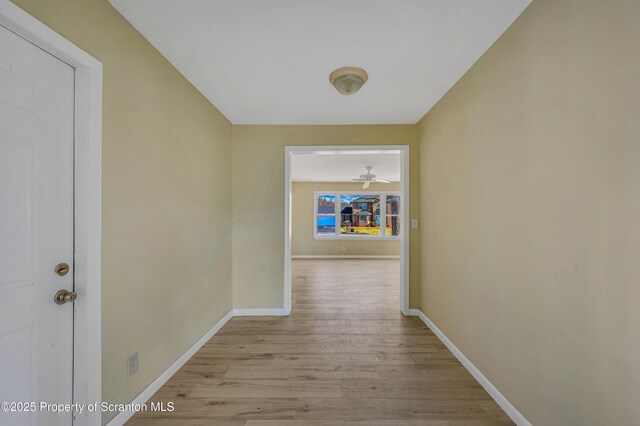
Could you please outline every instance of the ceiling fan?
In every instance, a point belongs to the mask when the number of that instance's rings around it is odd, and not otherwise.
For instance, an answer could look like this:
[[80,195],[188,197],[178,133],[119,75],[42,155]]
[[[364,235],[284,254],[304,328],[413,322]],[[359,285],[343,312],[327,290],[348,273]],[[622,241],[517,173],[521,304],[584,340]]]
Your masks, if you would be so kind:
[[366,166],[367,173],[362,175],[361,174],[359,178],[352,179],[352,181],[359,182],[364,182],[363,187],[363,189],[367,189],[370,185],[372,182],[377,183],[392,183],[389,181],[380,179],[376,179],[376,175],[371,173],[372,166]]

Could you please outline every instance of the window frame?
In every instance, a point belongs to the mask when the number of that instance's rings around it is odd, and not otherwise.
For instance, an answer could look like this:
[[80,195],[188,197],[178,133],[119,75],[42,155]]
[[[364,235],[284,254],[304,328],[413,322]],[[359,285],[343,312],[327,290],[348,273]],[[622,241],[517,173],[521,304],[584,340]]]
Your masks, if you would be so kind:
[[[400,197],[400,206],[399,213],[392,215],[402,218],[404,204],[402,201],[402,196],[401,191],[314,191],[313,206],[313,238],[316,240],[400,240],[403,232],[403,226],[400,227],[400,233],[396,236],[386,234],[386,221],[387,217],[386,210],[386,204],[387,196],[391,195]],[[341,234],[342,215],[341,214],[341,195],[372,195],[380,197],[380,235],[353,235]],[[335,234],[317,234],[318,208],[318,196],[335,196],[334,202],[335,204],[334,213],[336,218],[335,223]],[[374,221],[376,215],[374,211],[371,216]]]

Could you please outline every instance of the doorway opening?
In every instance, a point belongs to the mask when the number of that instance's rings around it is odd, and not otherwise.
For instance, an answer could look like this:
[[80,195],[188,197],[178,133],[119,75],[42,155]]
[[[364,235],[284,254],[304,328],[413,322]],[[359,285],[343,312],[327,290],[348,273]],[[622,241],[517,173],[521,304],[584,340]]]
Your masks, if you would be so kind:
[[[285,216],[284,315],[290,315],[292,308],[292,268],[311,275],[319,274],[330,281],[338,278],[341,282],[366,281],[368,272],[379,271],[372,277],[387,276],[377,291],[389,295],[388,301],[394,300],[402,314],[409,315],[409,146],[314,146],[285,148]],[[367,291],[367,287],[355,287],[362,293]],[[331,279],[330,272],[337,274]],[[306,281],[307,275],[300,275]],[[306,291],[316,291],[313,287]]]

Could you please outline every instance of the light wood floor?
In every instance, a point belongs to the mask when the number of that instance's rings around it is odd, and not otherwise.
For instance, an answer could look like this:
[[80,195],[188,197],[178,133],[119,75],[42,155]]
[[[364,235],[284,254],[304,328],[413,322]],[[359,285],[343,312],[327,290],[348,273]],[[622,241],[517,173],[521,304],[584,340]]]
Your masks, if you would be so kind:
[[507,425],[513,424],[483,389],[419,319],[403,317],[399,312],[399,262],[395,260],[350,260],[294,260],[293,265],[293,311],[291,317],[235,317],[156,393],[150,401],[175,402],[175,411],[171,413],[139,413],[130,420],[129,425],[179,426],[202,425],[284,426],[295,425],[421,425],[444,426]]

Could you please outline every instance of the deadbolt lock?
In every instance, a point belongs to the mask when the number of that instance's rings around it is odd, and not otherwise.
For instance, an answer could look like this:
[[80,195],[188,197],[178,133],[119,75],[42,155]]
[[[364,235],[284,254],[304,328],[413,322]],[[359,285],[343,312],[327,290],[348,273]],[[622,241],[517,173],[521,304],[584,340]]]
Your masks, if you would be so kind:
[[54,299],[55,303],[60,305],[64,304],[68,302],[74,302],[77,298],[77,294],[73,291],[69,291],[62,289],[64,290],[60,290],[55,294]]
[[70,269],[68,264],[66,263],[59,263],[55,268],[54,270],[56,274],[57,274],[60,276],[64,276],[68,273]]

